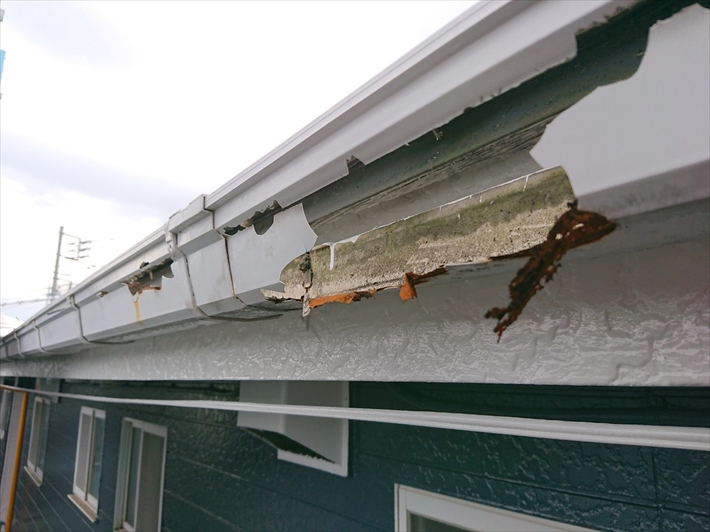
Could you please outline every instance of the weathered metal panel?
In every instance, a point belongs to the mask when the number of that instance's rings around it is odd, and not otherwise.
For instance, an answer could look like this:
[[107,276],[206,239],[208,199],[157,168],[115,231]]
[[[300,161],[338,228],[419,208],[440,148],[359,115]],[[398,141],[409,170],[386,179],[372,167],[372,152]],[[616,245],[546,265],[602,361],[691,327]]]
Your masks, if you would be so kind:
[[206,314],[213,315],[244,309],[245,304],[235,297],[227,253],[227,244],[221,238],[216,242],[196,251],[189,255],[187,259],[189,264],[191,280],[196,303]]
[[84,335],[88,340],[100,340],[105,338],[137,331],[173,322],[189,319],[194,313],[190,305],[190,298],[183,261],[174,261],[169,264],[172,277],[164,276],[160,278],[156,274],[152,284],[140,285],[132,295],[131,283],[112,291],[81,306],[81,312]]
[[280,288],[280,274],[284,267],[296,257],[309,250],[315,243],[317,236],[306,221],[302,206],[300,204],[274,215],[272,226],[262,235],[257,234],[253,225],[228,238],[229,263],[235,292],[241,301],[248,304],[262,303],[265,299],[260,290],[266,288]]
[[710,10],[696,4],[686,8],[669,19],[658,22],[649,31],[648,44],[638,71],[630,79],[599,88],[554,119],[531,154],[541,164],[548,166],[559,164],[567,171],[582,208],[597,211],[614,218],[623,217],[710,197],[710,52]]
[[39,330],[35,328],[24,328],[16,333],[19,340],[19,350],[23,355],[28,353],[37,354],[41,353],[41,345],[39,333]]
[[47,350],[56,349],[60,349],[81,344],[79,317],[77,312],[72,308],[59,314],[50,317],[53,318],[45,321],[38,326],[41,328],[42,340],[42,347]]

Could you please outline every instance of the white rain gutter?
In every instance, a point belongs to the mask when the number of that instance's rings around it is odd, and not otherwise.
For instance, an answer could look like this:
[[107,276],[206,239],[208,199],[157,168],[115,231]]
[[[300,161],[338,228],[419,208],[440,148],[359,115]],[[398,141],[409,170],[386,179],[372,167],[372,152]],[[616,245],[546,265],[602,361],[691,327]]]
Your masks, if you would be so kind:
[[27,392],[48,396],[103,403],[177,407],[279,414],[383,423],[474,432],[581,442],[671,448],[710,452],[710,429],[706,428],[601,423],[551,420],[470,414],[361,408],[287,405],[206,400],[159,400],[118,398],[43,391],[3,385],[2,388],[18,392]]
[[[248,230],[236,234],[225,247],[221,234],[225,227],[239,224],[276,201],[285,207],[348,174],[346,160],[353,156],[367,164],[460,115],[465,109],[476,106],[576,56],[576,34],[634,4],[635,0],[581,0],[573,2],[523,2],[509,1],[480,2],[252,166],[208,196],[201,196],[172,216],[165,225],[32,318],[33,327],[22,326],[15,337],[0,340],[0,358],[42,354],[69,353],[96,343],[123,341],[141,334],[154,334],[155,329],[214,318],[218,314],[240,311],[253,302],[236,288],[246,286],[254,293],[279,279],[264,278],[262,265],[241,262],[255,253],[244,254],[244,241],[250,244]],[[138,264],[155,265],[172,258],[174,278],[164,282],[171,289],[143,294],[139,303],[121,283],[143,271]],[[309,236],[301,223],[297,238],[281,238],[302,250],[279,258],[287,262],[308,249]],[[289,225],[306,219],[291,211]],[[197,280],[204,279],[202,292]],[[240,279],[238,275],[260,279]]]

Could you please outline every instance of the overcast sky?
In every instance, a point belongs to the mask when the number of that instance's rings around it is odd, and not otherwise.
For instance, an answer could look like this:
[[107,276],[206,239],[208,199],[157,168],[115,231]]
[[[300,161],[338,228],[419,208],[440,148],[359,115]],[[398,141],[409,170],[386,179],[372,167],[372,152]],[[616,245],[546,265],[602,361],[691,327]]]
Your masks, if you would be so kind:
[[[79,263],[63,260],[62,273],[76,283],[163,224],[170,216],[200,194],[215,190],[469,7],[473,2],[186,2],[114,2],[1,1],[5,18],[0,27],[0,47],[7,52],[0,90],[0,296],[4,301],[42,297],[51,281],[59,227],[92,243],[91,256]],[[24,319],[43,306],[2,306],[2,312]]]

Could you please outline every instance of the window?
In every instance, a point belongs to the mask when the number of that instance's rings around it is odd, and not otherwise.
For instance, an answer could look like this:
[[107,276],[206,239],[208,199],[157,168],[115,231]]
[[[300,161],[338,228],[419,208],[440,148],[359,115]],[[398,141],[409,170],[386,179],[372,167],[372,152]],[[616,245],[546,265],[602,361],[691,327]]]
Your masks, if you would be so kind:
[[96,520],[98,512],[98,503],[104,438],[105,420],[106,415],[104,411],[86,407],[81,407],[73,486],[73,492],[69,497],[92,521]]
[[9,421],[11,410],[13,392],[7,390],[3,390],[2,397],[2,402],[0,406],[0,439],[4,439],[9,425]]
[[49,417],[49,407],[50,403],[49,399],[39,397],[35,397],[32,422],[27,466],[25,468],[29,475],[39,486],[42,482],[48,433]]
[[547,531],[566,531],[593,532],[587,529],[486,506],[401,485],[395,485],[395,530],[405,532],[475,532],[507,530],[524,532]]
[[161,522],[162,500],[166,451],[167,428],[133,419],[125,418],[122,426],[118,482],[116,492],[116,508],[113,528],[132,532],[136,530],[147,531],[159,531]]

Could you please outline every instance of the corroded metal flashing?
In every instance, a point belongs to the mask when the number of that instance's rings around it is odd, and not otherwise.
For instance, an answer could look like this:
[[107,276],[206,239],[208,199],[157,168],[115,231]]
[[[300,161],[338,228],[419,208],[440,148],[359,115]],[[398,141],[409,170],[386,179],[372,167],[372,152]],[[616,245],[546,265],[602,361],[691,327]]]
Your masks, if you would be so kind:
[[578,210],[576,202],[571,204],[569,210],[562,214],[548,234],[545,241],[529,249],[506,256],[496,257],[498,260],[508,258],[529,257],[524,267],[520,269],[509,285],[510,304],[504,308],[494,307],[486,313],[485,317],[497,319],[498,323],[494,329],[500,339],[504,331],[514,323],[532,297],[543,288],[542,282],[549,283],[561,265],[560,260],[571,249],[597,241],[610,233],[616,228],[615,224],[600,214]]
[[283,292],[263,291],[266,298],[275,301],[294,299],[302,299],[304,316],[313,308],[331,302],[347,303],[375,295],[377,291],[390,288],[399,289],[403,301],[416,297],[415,284],[435,275],[444,274],[447,265],[466,263],[476,264],[490,262],[493,258],[528,250],[544,242],[551,228],[575,198],[564,171],[557,167],[539,172],[359,235],[351,239],[317,247],[291,262],[282,272]]
[[121,282],[127,286],[132,296],[136,296],[148,290],[161,290],[163,277],[170,279],[174,277],[171,267],[173,261],[170,257],[152,266],[146,262],[142,263],[139,272],[125,280]]

